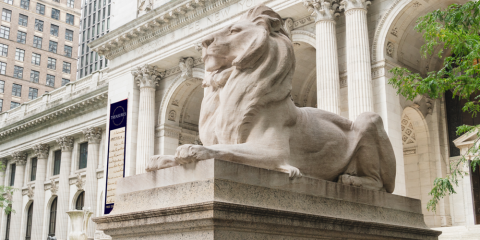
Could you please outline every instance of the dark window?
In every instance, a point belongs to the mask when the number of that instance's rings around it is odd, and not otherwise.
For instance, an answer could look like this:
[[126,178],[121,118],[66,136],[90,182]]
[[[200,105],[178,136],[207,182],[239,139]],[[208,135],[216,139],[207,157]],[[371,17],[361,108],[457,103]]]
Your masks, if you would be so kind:
[[54,36],[58,36],[59,29],[60,28],[56,25],[51,24],[50,33],[50,34]]
[[31,159],[31,174],[30,181],[34,181],[36,180],[37,164],[37,159],[36,157]]
[[52,58],[49,57],[48,60],[47,64],[47,68],[54,70],[56,69],[56,59]]
[[4,93],[5,82],[2,80],[0,80],[0,93]]
[[16,164],[11,164],[11,168],[10,179],[9,186],[14,186],[15,178],[16,168]]
[[63,86],[70,82],[70,80],[68,79],[62,78],[62,86]]
[[73,8],[74,8],[74,4],[75,0],[67,0],[67,6]]
[[1,44],[0,42],[0,56],[2,56],[7,57],[8,53],[8,45],[4,44]]
[[21,14],[19,16],[19,25],[25,26],[25,28],[28,24],[28,16]]
[[72,57],[72,47],[68,46],[65,45],[64,48],[65,56],[70,57]]
[[57,53],[57,49],[58,43],[53,41],[49,41],[49,51],[55,53]]
[[29,9],[29,6],[30,0],[21,0],[20,7],[27,10]]
[[12,14],[11,10],[5,9],[3,9],[2,12],[2,20],[5,21],[10,22],[11,20],[11,14]]
[[24,62],[22,61],[24,61],[25,51],[25,50],[17,48],[16,50],[15,59],[15,60],[20,61]]
[[45,15],[45,5],[38,3],[37,3],[36,7],[36,11],[38,14]]
[[[53,201],[51,205],[50,212],[49,232],[48,236],[55,236],[56,221],[57,203],[57,196]],[[54,181],[53,179],[52,181]]]
[[65,39],[71,41],[73,41],[73,31],[71,30],[66,29],[65,35]]
[[54,19],[59,20],[60,10],[52,8],[51,17]]
[[42,38],[37,36],[34,36],[33,42],[33,46],[36,48],[37,48],[41,49],[42,47]]
[[31,240],[32,225],[33,209],[33,203],[29,206],[27,218],[26,233],[26,240]]
[[5,75],[6,73],[6,63],[2,62],[0,62],[0,74],[1,74]]
[[30,81],[33,82],[38,83],[39,81],[39,72],[34,70],[31,70]]
[[13,84],[12,87],[12,95],[15,96],[21,97],[21,92],[22,86],[17,84]]
[[74,15],[68,14],[67,12],[66,17],[66,23],[72,25],[74,25]]
[[86,142],[81,144],[80,145],[80,154],[79,165],[79,169],[82,169],[87,167],[88,148],[88,142]]
[[11,104],[10,109],[13,109],[20,106],[20,103],[16,102],[13,102],[12,100]]
[[71,64],[67,62],[63,62],[63,70],[62,68],[63,73],[67,73],[70,74],[71,72]]
[[55,76],[48,74],[47,73],[46,80],[46,85],[49,86],[54,87],[55,83]]
[[9,39],[10,28],[9,27],[1,26],[0,27],[0,37],[2,38]]
[[15,78],[22,79],[23,77],[23,67],[18,66],[14,66],[14,72],[13,77]]
[[32,53],[32,58],[31,63],[35,65],[40,65],[41,61],[41,55],[36,53]]
[[20,43],[25,44],[26,42],[26,33],[21,31],[18,31],[17,38],[17,42]]
[[83,190],[82,194],[81,192],[77,198],[75,208],[77,210],[83,210],[84,204],[84,197],[85,193]]
[[36,31],[44,32],[43,31],[44,21],[37,19],[35,19],[35,27],[34,27]]
[[3,110],[3,99],[0,99],[0,112],[4,111]]
[[55,151],[54,160],[54,168],[53,175],[58,175],[60,172],[61,156],[61,150],[57,150],[59,151]]
[[38,89],[35,88],[31,88],[30,86],[29,91],[29,99],[32,100],[37,98],[38,96]]
[[6,231],[5,240],[10,240],[9,237],[10,226],[11,218],[11,214],[10,212],[7,216],[6,225]]

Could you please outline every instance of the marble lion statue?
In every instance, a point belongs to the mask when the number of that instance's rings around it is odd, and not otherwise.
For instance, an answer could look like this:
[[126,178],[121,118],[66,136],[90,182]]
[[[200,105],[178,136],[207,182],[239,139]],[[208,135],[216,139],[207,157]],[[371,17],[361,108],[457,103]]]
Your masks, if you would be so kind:
[[295,68],[295,58],[292,43],[283,27],[282,18],[275,12],[264,5],[259,5],[246,12],[239,21],[203,39],[203,57],[205,64],[206,75],[203,82],[204,96],[201,106],[199,125],[199,136],[203,145],[182,145],[177,148],[175,156],[163,155],[153,156],[147,165],[147,172],[183,164],[214,158],[288,173],[291,177],[306,176],[369,189],[393,192],[395,185],[396,163],[392,146],[386,133],[380,116],[372,112],[363,113],[353,122],[334,113],[314,108],[297,108],[291,99],[292,79]]

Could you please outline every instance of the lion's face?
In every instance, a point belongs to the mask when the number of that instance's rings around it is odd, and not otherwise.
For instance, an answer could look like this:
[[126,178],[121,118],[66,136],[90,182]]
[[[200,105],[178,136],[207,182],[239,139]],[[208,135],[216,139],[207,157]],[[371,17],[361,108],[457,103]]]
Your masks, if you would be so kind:
[[249,55],[253,54],[257,55],[262,54],[257,51],[261,46],[265,44],[265,38],[267,34],[265,27],[254,23],[248,20],[241,20],[219,31],[204,38],[202,43],[203,47],[203,53],[202,53],[205,64],[206,71],[211,72],[227,69],[233,66],[237,66],[237,68],[243,68],[241,62],[248,61],[254,60]]

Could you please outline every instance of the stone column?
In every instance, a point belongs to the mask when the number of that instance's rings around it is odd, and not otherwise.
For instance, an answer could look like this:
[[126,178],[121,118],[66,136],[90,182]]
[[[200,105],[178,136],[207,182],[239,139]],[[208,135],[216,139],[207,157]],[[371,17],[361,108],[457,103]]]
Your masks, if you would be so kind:
[[[89,208],[92,213],[96,214],[97,208],[97,181],[96,170],[99,154],[99,147],[102,133],[102,129],[97,127],[91,127],[83,130],[85,137],[88,141],[88,148],[87,167],[86,172],[85,193],[85,197],[84,208]],[[88,225],[87,236],[93,239],[95,231],[96,225],[90,218]]]
[[358,115],[364,112],[374,112],[373,101],[373,95],[369,43],[367,21],[367,8],[370,3],[369,1],[361,0],[343,0],[341,3],[341,8],[345,9],[346,23],[347,62],[348,86],[348,97],[349,117],[351,121],[355,120]]
[[156,66],[147,65],[132,70],[132,74],[140,89],[139,114],[138,121],[137,144],[136,167],[136,174],[146,173],[145,169],[149,158],[154,155],[155,125],[155,87],[158,85],[161,75]]
[[340,91],[339,79],[338,58],[336,32],[336,25],[335,18],[339,15],[336,11],[339,5],[332,0],[309,0],[304,2],[305,5],[315,18],[316,22],[316,55],[317,89],[317,107],[321,109],[335,113],[340,115],[339,100],[339,89]]
[[16,212],[11,215],[10,235],[10,239],[20,239],[20,237],[22,222],[23,208],[22,188],[24,183],[24,179],[26,159],[27,156],[26,153],[20,152],[13,152],[12,154],[14,162],[16,165],[15,177],[14,184],[14,188],[19,189],[13,192],[13,200],[12,207]]
[[44,208],[45,198],[45,191],[44,186],[46,175],[46,170],[47,162],[49,151],[49,146],[46,144],[38,144],[33,146],[33,150],[37,158],[37,166],[35,183],[34,198],[34,203],[32,225],[32,239],[43,239],[47,237],[45,233],[44,237],[43,231],[45,207]]
[[70,210],[69,207],[70,200],[69,199],[70,193],[70,189],[69,178],[71,166],[73,145],[74,137],[64,136],[66,137],[61,137],[56,140],[61,148],[61,159],[59,181],[59,188],[58,193],[56,225],[56,230],[55,234],[58,240],[66,240],[68,232],[68,215],[66,212]]

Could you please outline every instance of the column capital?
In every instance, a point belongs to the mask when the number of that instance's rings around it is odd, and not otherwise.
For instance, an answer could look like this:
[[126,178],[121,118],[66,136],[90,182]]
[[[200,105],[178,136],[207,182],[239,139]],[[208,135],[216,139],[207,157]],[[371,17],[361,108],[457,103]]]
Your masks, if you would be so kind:
[[99,144],[101,139],[101,137],[102,129],[98,127],[90,127],[83,130],[83,134],[84,134],[86,139],[87,139],[89,144]]
[[150,88],[154,88],[158,85],[158,81],[165,76],[165,72],[161,72],[157,66],[156,66],[145,64],[145,65],[133,69],[131,72],[134,77],[134,79],[137,83],[137,85],[141,88],[147,87]]
[[24,165],[26,164],[26,160],[27,154],[24,152],[14,152],[13,151],[12,156],[17,166],[18,165]]
[[339,16],[338,9],[339,5],[337,1],[338,0],[303,0],[303,4],[314,17],[316,22],[323,21],[331,21],[335,22],[335,18]]
[[60,145],[62,152],[68,152],[72,151],[73,147],[74,138],[70,136],[64,136],[56,139],[56,142]]
[[49,151],[49,146],[46,144],[36,144],[38,145],[34,145],[33,148],[35,154],[38,158],[45,159],[48,157]]
[[344,9],[345,11],[346,12],[350,10],[357,9],[366,11],[368,7],[371,3],[371,1],[363,0],[343,0],[340,2],[340,6],[339,8],[340,10]]

